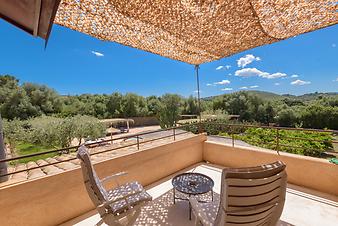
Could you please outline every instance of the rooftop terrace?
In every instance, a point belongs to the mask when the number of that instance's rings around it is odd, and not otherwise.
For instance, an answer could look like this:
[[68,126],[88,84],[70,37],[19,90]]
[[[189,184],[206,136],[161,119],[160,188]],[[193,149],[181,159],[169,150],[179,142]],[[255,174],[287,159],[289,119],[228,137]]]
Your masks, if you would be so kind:
[[[145,186],[154,199],[149,205],[144,207],[136,225],[191,225],[193,221],[188,220],[187,202],[181,201],[173,206],[171,178],[180,172],[192,170],[209,175],[215,182],[214,192],[217,199],[220,188],[220,175],[222,167],[238,167],[253,166],[280,160],[287,164],[288,182],[287,199],[280,225],[333,225],[338,219],[337,187],[338,181],[338,167],[324,159],[296,155],[282,152],[278,155],[276,152],[259,148],[235,146],[220,143],[216,141],[207,141],[207,136],[203,134],[195,135],[191,134],[180,139],[168,139],[164,142],[127,152],[95,162],[95,168],[100,178],[125,170],[129,174],[121,178],[121,183],[136,180]],[[6,214],[0,217],[1,222],[5,225],[92,225],[98,222],[99,218],[85,189],[80,168],[76,167],[62,172],[10,185],[0,188],[1,203],[0,207]],[[116,186],[114,182],[106,182],[107,189]]]
[[[202,163],[187,168],[147,186],[147,192],[153,197],[154,201],[150,204],[142,208],[141,213],[136,222],[136,225],[170,225],[185,226],[194,225],[194,215],[191,221],[188,216],[189,211],[188,202],[184,201],[179,201],[174,204],[172,199],[173,195],[173,188],[170,180],[176,175],[183,172],[198,172],[210,176],[215,183],[214,190],[214,194],[215,200],[219,200],[221,181],[221,173],[223,167],[215,165]],[[287,189],[286,202],[283,213],[278,225],[298,225],[317,226],[319,225],[334,226],[338,219],[337,207],[338,209],[338,198],[336,197],[300,187],[295,185],[289,184]],[[95,209],[62,224],[62,226],[69,226],[74,225],[79,226],[94,225],[101,219]]]

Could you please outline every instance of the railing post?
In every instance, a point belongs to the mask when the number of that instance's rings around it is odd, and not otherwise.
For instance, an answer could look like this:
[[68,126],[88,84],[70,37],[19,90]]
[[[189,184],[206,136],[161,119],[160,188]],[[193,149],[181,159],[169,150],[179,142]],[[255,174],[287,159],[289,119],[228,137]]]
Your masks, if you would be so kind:
[[174,126],[173,130],[173,134],[174,142],[176,139],[176,131],[175,133],[176,130]]
[[137,148],[139,151],[139,136],[137,136]]
[[232,147],[234,147],[234,133],[232,131]]
[[279,140],[280,136],[279,138],[279,130],[280,129],[276,128],[276,150],[279,156],[279,148],[280,150]]

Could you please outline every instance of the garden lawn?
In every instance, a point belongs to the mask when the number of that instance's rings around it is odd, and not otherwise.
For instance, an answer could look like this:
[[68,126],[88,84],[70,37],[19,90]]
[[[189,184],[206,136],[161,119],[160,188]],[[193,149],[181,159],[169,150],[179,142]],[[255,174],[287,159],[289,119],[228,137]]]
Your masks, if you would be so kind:
[[[58,148],[56,147],[47,146],[41,145],[22,142],[21,142],[17,144],[16,145],[16,152],[17,156],[20,156],[32,154],[42,152],[53,150]],[[32,161],[36,161],[40,159],[45,159],[49,157],[53,157],[59,154],[57,153],[47,153],[49,154],[45,154],[31,157],[17,160],[16,162],[22,163],[26,163]]]

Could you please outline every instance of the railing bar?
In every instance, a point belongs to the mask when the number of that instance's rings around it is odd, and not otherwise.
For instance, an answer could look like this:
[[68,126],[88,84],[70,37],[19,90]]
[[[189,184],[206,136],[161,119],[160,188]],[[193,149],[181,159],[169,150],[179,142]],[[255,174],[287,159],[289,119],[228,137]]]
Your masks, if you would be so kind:
[[108,152],[117,150],[127,147],[135,146],[137,144],[135,143],[127,145],[122,146],[118,147],[116,147],[114,148],[101,151],[90,154],[92,156],[99,154]]
[[[126,147],[130,147],[136,145],[136,143],[131,144],[127,145],[126,145],[110,149],[101,151],[99,152],[92,153],[91,155],[94,155],[108,152],[121,149]],[[173,135],[168,135],[170,136],[166,136],[150,140],[148,140],[140,142],[140,144],[141,144],[157,140],[166,138],[171,136]],[[190,132],[185,131],[187,132],[183,132],[181,133],[175,135],[178,135],[188,133]]]
[[[163,137],[157,138],[155,138],[150,140],[146,140],[142,142],[140,142],[140,144],[144,143],[148,143],[149,142],[158,140],[168,138],[174,136],[172,135],[168,135]],[[190,132],[184,132],[176,134],[177,135],[179,135],[188,133]]]
[[[2,177],[20,173],[23,172],[27,172],[30,170],[36,169],[40,169],[47,166],[54,165],[65,162],[68,162],[72,160],[76,160],[77,159],[75,156],[74,158],[70,158],[65,160],[57,160],[57,162],[53,163],[46,164],[39,166],[33,167],[26,169],[13,172],[1,175],[0,177]],[[125,145],[120,147],[115,147],[115,148],[102,151],[89,154],[92,156],[99,154],[108,152],[132,146],[137,145],[136,143],[134,144]],[[171,137],[174,135],[169,135],[145,141],[142,142],[139,142],[138,146],[141,144],[162,139],[169,138],[167,137]],[[189,133],[189,131],[185,131],[185,132],[178,133],[175,135],[179,135]],[[90,145],[92,145],[91,143]],[[78,145],[77,147],[79,147]]]
[[[338,130],[328,130],[316,129],[304,128],[300,128],[282,127],[266,126],[262,125],[258,126],[254,125],[250,125],[232,124],[227,124],[230,126],[237,127],[262,128],[276,129],[277,128],[281,130],[289,130],[302,131],[317,132],[334,133],[338,133]],[[213,122],[209,122],[209,124],[225,124],[223,123]]]
[[[72,149],[76,149],[80,147],[78,144],[77,146],[73,146],[65,148],[58,149],[49,151],[42,152],[30,154],[6,159],[0,159],[0,163],[5,162],[17,160],[26,158],[33,157],[46,154],[55,153],[66,151]],[[167,131],[173,128],[179,129],[187,126],[178,126],[180,127],[175,127],[164,129],[162,129],[140,133],[122,137],[104,140],[103,141],[99,141],[89,144],[84,144],[87,146],[100,144],[105,143],[109,143],[107,142],[118,140],[132,138],[143,135],[151,134],[153,133]]]
[[[310,139],[306,138],[292,137],[281,137],[280,135],[279,139],[282,140],[286,140],[290,139],[297,140],[312,141],[324,143],[325,142],[338,143],[338,141],[332,140],[326,140],[328,141],[324,140]],[[239,134],[248,135],[248,133],[237,133]]]
[[310,139],[306,138],[294,137],[280,137],[280,139],[282,139],[289,140],[287,139],[298,140],[311,141],[322,142],[327,142],[338,143],[338,141],[324,140]]
[[57,160],[58,162],[46,164],[44,165],[33,167],[28,168],[26,169],[13,172],[1,175],[0,177],[16,174],[23,172],[27,172],[34,169],[39,169],[47,166],[54,165],[65,162],[68,162],[72,160],[76,160],[77,158],[75,157],[73,158],[72,158],[64,160]]
[[80,146],[74,146],[66,148],[65,148],[54,150],[42,152],[30,154],[21,156],[15,157],[4,159],[0,159],[0,163],[4,162],[13,161],[25,158],[33,157],[41,155],[49,154],[51,153],[62,152],[67,151],[71,149],[76,149]]
[[[325,130],[313,129],[295,128],[283,127],[261,126],[249,125],[233,124],[229,124],[213,122],[204,122],[201,124],[219,124],[220,126],[227,125],[228,127],[232,127],[255,128],[259,128],[278,129],[285,130],[304,131],[317,132],[334,133],[338,133],[338,130]],[[189,123],[191,124],[164,129],[162,129],[151,131],[135,134],[127,136],[123,136],[118,138],[109,139],[101,141],[98,141],[90,144],[86,144],[86,146],[102,144],[103,143],[109,143],[107,142],[118,140],[131,138],[144,135],[160,132],[167,131],[173,129],[188,128],[186,127],[193,126],[198,124],[200,123]],[[75,151],[68,151],[72,149],[76,149],[80,146],[78,144],[77,146],[73,146],[65,148],[54,150],[36,153],[31,154],[22,156],[14,157],[6,159],[0,159],[0,163],[18,160],[31,157],[53,153],[61,153],[65,151],[73,152]],[[326,141],[315,140],[317,139],[296,138],[288,137],[284,137],[280,139],[289,139],[315,141],[320,142],[324,142]],[[338,141],[333,140],[332,143],[338,143]],[[168,136],[163,137],[166,138],[170,136]],[[247,133],[243,133],[241,134],[245,134]],[[155,139],[153,140],[157,140],[159,139]],[[127,147],[129,146],[125,146],[123,147]],[[178,135],[180,134],[175,134]],[[162,139],[164,138],[159,138]]]

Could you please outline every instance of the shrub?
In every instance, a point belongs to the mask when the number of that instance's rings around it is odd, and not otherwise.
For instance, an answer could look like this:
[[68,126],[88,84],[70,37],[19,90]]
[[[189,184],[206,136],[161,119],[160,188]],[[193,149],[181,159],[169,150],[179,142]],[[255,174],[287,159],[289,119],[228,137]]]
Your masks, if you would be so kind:
[[[301,131],[283,130],[279,130],[279,150],[291,153],[304,155],[309,156],[318,157],[322,156],[322,153],[333,148],[332,141],[332,134],[327,132]],[[276,150],[277,146],[276,138],[277,136],[277,129],[254,128],[250,128],[245,131],[245,133],[236,135],[235,138],[242,140],[250,144],[257,146]]]
[[34,118],[24,121],[15,120],[9,121],[5,121],[4,126],[4,132],[6,137],[6,141],[14,146],[16,142],[24,142],[41,145],[52,147],[69,147],[73,139],[76,138],[80,141],[84,138],[93,139],[99,138],[105,134],[105,126],[97,119],[90,116],[81,116],[77,116],[64,118],[60,118],[48,116],[43,116]]

